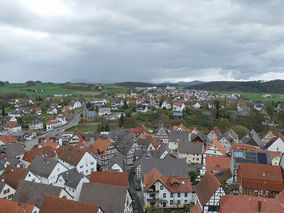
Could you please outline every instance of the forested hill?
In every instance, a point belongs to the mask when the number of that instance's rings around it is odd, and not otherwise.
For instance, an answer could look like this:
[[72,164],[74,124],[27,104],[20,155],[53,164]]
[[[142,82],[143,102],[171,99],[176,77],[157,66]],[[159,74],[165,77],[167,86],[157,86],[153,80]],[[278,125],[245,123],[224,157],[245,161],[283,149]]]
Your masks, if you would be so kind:
[[241,82],[235,81],[226,81],[210,82],[197,85],[195,85],[187,87],[189,89],[197,89],[213,91],[222,91],[243,92],[250,92],[271,93],[279,93],[284,94],[284,80],[274,80],[272,81],[266,81],[268,82],[258,81]]
[[175,83],[169,82],[159,83],[155,83],[137,82],[123,82],[115,83],[116,86],[136,87],[154,87],[152,86],[163,87],[169,86],[178,87],[185,87],[199,84],[204,83],[201,81],[193,81],[189,82],[179,82]]

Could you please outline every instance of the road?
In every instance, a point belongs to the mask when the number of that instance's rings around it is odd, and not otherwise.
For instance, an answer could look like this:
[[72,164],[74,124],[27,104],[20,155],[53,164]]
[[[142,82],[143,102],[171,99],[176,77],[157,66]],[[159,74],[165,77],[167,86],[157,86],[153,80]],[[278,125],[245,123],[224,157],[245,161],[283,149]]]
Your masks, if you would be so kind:
[[38,144],[38,138],[44,137],[47,136],[61,135],[65,130],[74,126],[78,124],[80,120],[80,115],[82,111],[79,111],[68,124],[52,131],[47,132],[42,135],[41,135],[30,141],[28,141],[24,142],[25,146],[25,150],[27,151],[31,150],[34,146]]
[[144,212],[143,209],[140,199],[136,190],[136,187],[134,179],[134,175],[133,171],[134,171],[133,167],[129,168],[127,168],[126,171],[127,171],[129,175],[128,179],[129,183],[129,191],[131,196],[133,200],[133,209],[134,213],[142,213]]

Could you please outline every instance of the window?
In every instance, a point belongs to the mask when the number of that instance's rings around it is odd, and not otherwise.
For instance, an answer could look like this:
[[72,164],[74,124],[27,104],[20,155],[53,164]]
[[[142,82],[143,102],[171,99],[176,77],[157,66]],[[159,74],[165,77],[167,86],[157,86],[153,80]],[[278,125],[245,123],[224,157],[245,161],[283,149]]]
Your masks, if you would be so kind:
[[170,197],[173,197],[173,193],[172,194],[171,192]]
[[184,193],[186,194],[183,196],[187,197],[188,195],[188,193]]
[[163,190],[163,185],[161,185],[160,188],[160,190]]
[[86,164],[86,167],[88,167],[88,164]]
[[178,193],[178,197],[180,197],[180,193]]
[[192,159],[195,160],[195,158]]
[[180,200],[177,200],[177,205],[180,205]]
[[184,203],[187,203],[187,200],[184,200]]
[[163,198],[166,198],[166,193],[163,193]]
[[217,206],[209,206],[208,209],[208,211],[219,211],[219,207]]
[[88,170],[86,170],[86,173],[88,173]]
[[83,165],[81,165],[80,168],[83,168]]
[[89,163],[92,165],[94,165],[94,162]]
[[200,158],[196,158],[197,162],[199,159]]
[[173,200],[170,200],[170,205],[173,205]]

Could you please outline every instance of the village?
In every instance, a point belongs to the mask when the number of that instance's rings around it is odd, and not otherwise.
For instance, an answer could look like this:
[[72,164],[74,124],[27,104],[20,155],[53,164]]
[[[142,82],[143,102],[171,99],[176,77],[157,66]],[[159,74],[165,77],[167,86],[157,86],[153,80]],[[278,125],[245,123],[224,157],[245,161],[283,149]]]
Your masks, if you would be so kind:
[[[77,209],[80,212],[114,213],[161,212],[195,213],[208,212],[284,212],[284,150],[283,121],[284,104],[247,100],[237,93],[227,94],[168,86],[163,88],[145,87],[127,88],[126,93],[113,93],[92,97],[76,96],[61,94],[50,96],[40,96],[36,95],[11,97],[6,99],[5,107],[1,108],[0,141],[0,213],[10,208],[18,210],[14,212],[37,213],[54,213]],[[272,95],[266,94],[264,99]]]

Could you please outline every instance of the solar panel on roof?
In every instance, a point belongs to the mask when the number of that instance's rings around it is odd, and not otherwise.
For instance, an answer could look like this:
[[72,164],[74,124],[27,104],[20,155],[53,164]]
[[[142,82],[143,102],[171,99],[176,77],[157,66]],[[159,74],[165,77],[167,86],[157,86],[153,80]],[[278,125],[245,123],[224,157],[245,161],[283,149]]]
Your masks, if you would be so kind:
[[257,155],[258,163],[263,164],[267,164],[267,157],[266,153],[257,153]]
[[243,158],[244,157],[243,152],[234,152],[234,157],[237,158]]

